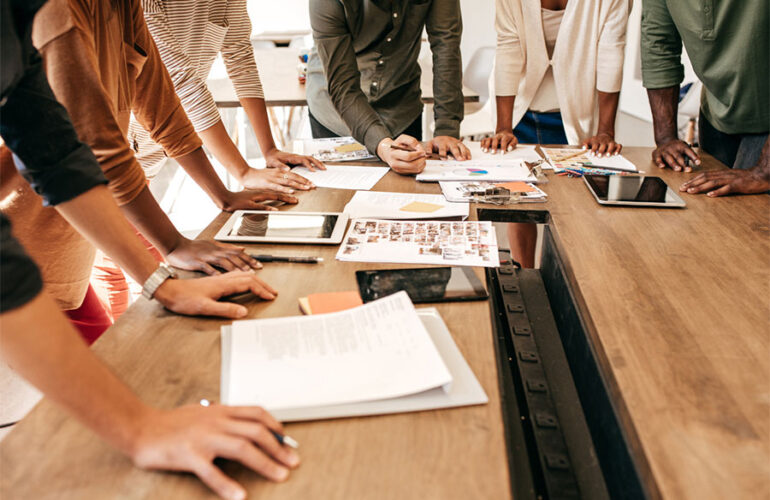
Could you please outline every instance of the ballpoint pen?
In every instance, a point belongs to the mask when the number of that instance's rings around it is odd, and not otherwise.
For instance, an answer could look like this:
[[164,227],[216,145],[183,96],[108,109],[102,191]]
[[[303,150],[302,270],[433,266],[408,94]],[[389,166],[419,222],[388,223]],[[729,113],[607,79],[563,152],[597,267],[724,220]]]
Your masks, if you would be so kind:
[[[407,152],[418,152],[414,149],[413,149],[395,144],[390,144],[390,149]],[[425,155],[427,159],[442,160],[446,160],[446,158],[433,153],[426,152]]]
[[[278,432],[271,429],[269,429],[271,433],[276,439],[280,444],[288,446],[294,449],[300,448],[298,442],[289,436]],[[206,399],[200,399],[200,405],[204,407],[209,407],[212,403]]]
[[261,262],[283,262],[294,263],[315,264],[323,262],[323,258],[319,257],[301,257],[283,256],[279,256],[260,254],[248,254],[252,257]]

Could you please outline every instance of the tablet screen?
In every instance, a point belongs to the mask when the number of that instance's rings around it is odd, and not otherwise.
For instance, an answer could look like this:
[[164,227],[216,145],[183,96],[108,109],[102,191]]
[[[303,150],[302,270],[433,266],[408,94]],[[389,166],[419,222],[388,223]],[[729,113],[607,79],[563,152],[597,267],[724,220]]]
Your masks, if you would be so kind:
[[480,281],[470,268],[454,267],[440,267],[436,268],[402,269],[392,270],[360,271],[356,273],[362,299],[367,302],[387,296],[402,290],[406,291],[413,303],[437,302],[480,299],[488,297],[486,291]]
[[267,238],[331,238],[338,216],[339,215],[314,215],[283,213],[243,213],[234,223],[229,233],[230,236],[269,237]]
[[635,176],[622,176],[618,175],[608,176],[590,175],[585,178],[598,198],[603,201],[641,202],[656,203],[672,203],[678,200],[669,193],[669,188],[663,180],[657,177]]

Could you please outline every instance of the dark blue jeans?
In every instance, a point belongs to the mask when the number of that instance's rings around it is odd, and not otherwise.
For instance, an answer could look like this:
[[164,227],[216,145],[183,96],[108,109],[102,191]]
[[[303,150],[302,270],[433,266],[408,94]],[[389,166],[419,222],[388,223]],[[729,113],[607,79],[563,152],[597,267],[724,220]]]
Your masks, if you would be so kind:
[[716,129],[701,113],[699,117],[699,135],[700,147],[730,168],[747,169],[754,167],[758,162],[761,155],[761,151],[768,138],[768,133],[754,134],[727,134]]
[[561,145],[568,144],[561,115],[560,112],[542,113],[531,111],[527,111],[513,131],[514,134],[520,143],[535,144],[546,144]]

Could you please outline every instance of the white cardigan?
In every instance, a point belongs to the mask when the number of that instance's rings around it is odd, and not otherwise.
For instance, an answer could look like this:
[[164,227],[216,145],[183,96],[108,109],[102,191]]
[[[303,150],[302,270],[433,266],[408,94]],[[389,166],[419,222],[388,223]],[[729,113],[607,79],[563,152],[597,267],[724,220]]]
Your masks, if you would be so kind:
[[[633,0],[570,0],[567,5],[552,57],[553,73],[566,134],[570,144],[576,144],[596,134],[598,127],[598,91],[610,93],[621,91],[627,21],[631,10]],[[528,109],[548,68],[549,61],[543,33],[540,0],[496,0],[496,17],[497,45],[495,75],[496,96],[516,96],[513,113],[514,129]]]

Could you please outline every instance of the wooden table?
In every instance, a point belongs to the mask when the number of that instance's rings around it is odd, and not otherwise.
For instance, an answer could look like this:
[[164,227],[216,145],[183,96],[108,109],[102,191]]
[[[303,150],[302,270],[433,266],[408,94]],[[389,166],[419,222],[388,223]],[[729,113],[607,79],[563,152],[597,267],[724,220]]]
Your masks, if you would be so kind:
[[[544,187],[550,201],[536,208],[550,211],[552,228],[592,345],[649,496],[677,499],[761,498],[770,494],[770,355],[769,197],[764,195],[718,199],[684,195],[689,207],[684,210],[601,207],[594,202],[580,180],[554,176]],[[439,311],[490,399],[488,405],[447,410],[287,425],[289,433],[302,443],[303,464],[284,485],[269,484],[236,464],[226,468],[249,489],[252,498],[409,498],[509,498],[510,488],[506,465],[489,310],[486,303],[438,304]],[[0,445],[0,498],[198,498],[212,495],[192,476],[140,471],[45,399]],[[149,403],[167,408],[217,396],[219,381],[219,320],[173,316],[155,304],[140,299],[95,345],[94,350]],[[314,292],[355,289],[354,270],[384,266],[336,262],[334,248],[276,246],[265,249],[326,257],[323,266],[267,264],[260,276],[281,290],[275,302],[250,303],[250,317],[272,317],[298,314],[297,298]],[[320,190],[302,195],[296,210],[341,210],[352,193],[348,191]],[[649,162],[649,149],[629,149],[624,153],[640,167],[665,179],[672,187],[693,175],[659,171]],[[436,184],[421,184],[389,172],[375,190],[438,192]],[[203,234],[210,237],[227,217],[222,214]],[[714,159],[706,158],[706,168],[718,168]],[[532,205],[518,205],[510,209],[532,209]]]
[[[300,83],[298,79],[298,49],[285,47],[280,47],[272,49],[254,50],[255,56],[265,96],[265,102],[268,107],[277,106],[307,106],[305,85]],[[207,83],[218,107],[241,107],[229,78],[223,79],[209,79]],[[433,93],[431,68],[423,68],[421,83],[423,103],[432,104],[434,100]],[[465,86],[463,90],[465,102],[479,102],[479,95]]]

